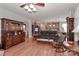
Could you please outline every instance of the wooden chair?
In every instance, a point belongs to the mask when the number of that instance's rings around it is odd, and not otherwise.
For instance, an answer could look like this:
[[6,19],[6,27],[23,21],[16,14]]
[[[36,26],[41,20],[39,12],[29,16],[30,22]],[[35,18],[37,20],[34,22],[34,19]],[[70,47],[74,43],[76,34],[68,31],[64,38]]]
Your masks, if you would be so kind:
[[64,40],[65,42],[66,36],[67,35],[60,34],[60,36],[56,37],[54,40],[53,45],[54,47],[56,52],[64,52],[65,50],[65,49],[63,45]]

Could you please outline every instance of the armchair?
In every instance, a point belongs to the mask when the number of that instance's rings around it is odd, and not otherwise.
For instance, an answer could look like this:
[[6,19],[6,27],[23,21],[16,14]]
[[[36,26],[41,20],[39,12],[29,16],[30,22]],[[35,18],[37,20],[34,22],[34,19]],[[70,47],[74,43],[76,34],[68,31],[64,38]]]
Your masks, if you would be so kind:
[[59,33],[58,37],[55,38],[53,44],[53,45],[56,50],[54,51],[59,52],[64,52],[65,51],[63,43],[65,41],[66,37],[66,35],[60,34]]

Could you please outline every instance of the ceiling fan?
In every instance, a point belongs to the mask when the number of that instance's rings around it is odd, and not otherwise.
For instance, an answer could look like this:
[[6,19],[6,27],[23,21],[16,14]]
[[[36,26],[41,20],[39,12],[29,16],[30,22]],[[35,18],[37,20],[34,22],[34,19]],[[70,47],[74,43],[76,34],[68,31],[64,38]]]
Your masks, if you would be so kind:
[[20,7],[25,9],[26,10],[30,13],[32,12],[36,12],[37,11],[35,7],[35,6],[44,7],[45,5],[45,3],[25,3],[27,4],[22,4]]
[[45,5],[45,3],[27,3],[22,5],[19,7],[23,7],[22,8],[26,6],[28,4],[32,4],[37,6],[44,7]]

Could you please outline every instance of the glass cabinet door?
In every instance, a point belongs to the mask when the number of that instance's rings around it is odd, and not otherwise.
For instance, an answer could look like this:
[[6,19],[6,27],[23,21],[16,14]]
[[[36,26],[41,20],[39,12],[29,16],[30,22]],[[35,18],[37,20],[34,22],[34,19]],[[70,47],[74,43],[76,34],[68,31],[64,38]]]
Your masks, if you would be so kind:
[[7,31],[9,30],[9,25],[7,21],[4,21],[4,30]]
[[13,23],[9,23],[9,29],[10,31],[14,31],[15,29],[15,25]]

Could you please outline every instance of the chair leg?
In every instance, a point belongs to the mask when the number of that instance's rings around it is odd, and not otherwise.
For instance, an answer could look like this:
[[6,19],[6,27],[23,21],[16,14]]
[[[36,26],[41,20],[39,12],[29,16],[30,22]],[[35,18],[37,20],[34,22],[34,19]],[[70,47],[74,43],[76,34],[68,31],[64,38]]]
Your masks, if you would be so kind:
[[59,53],[64,52],[68,50],[66,49],[62,46],[58,48],[57,47],[55,51],[57,52],[61,52]]

